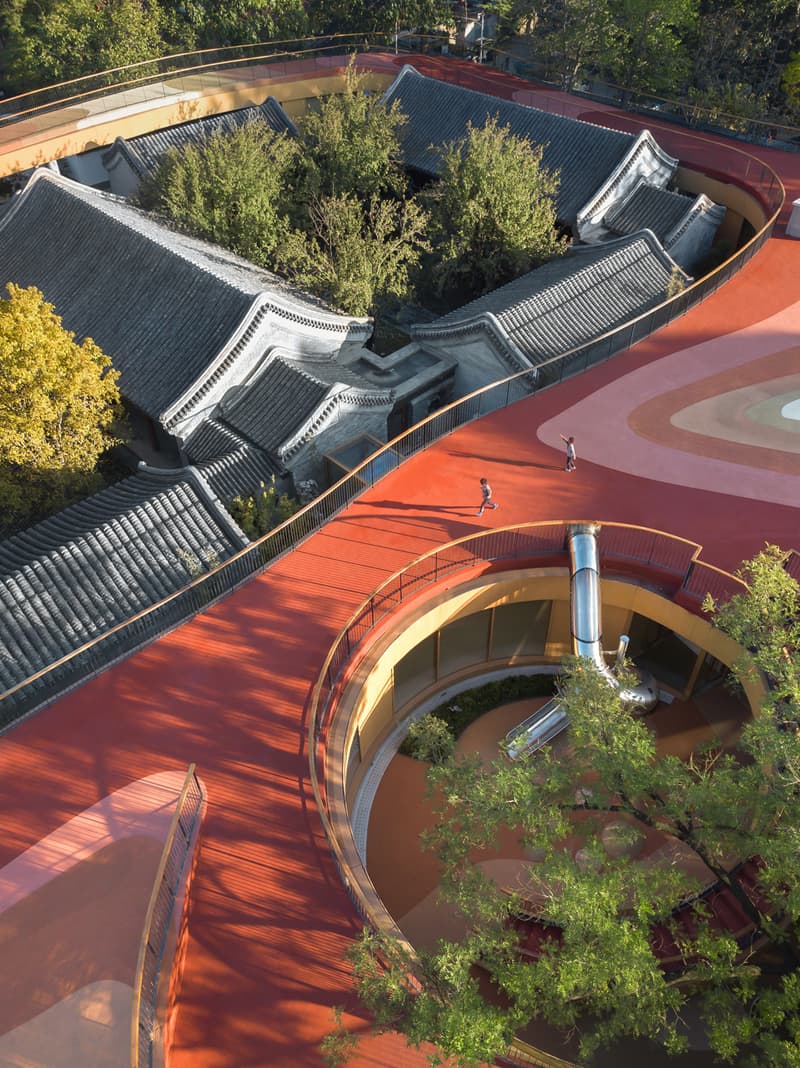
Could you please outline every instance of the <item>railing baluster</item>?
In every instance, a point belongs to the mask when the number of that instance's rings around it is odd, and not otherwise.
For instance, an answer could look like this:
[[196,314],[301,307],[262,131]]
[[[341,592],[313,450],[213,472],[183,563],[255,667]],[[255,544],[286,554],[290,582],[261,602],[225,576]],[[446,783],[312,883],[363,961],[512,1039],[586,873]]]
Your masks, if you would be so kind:
[[[630,341],[642,339],[696,305],[743,266],[770,236],[786,195],[777,174],[764,163],[733,147],[728,149],[731,179],[758,191],[769,216],[764,226],[747,244],[713,272],[663,304],[587,344],[483,388],[437,412],[366,459],[361,465],[283,524],[182,589],[105,632],[0,694],[0,723],[3,727],[55,698],[71,686],[178,625],[269,566],[320,527],[358,495],[394,468],[395,464],[378,465],[374,461],[391,450],[398,457],[409,456],[487,411],[497,410],[515,402],[520,385],[534,391],[611,357]],[[699,147],[691,142],[684,151],[700,153]],[[701,166],[702,162],[686,158],[685,164]]]

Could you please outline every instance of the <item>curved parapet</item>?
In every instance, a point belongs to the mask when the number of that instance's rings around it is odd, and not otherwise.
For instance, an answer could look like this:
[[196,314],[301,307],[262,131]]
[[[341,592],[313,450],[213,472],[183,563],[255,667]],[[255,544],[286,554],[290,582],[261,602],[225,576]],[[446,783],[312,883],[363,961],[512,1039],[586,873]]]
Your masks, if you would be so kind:
[[652,711],[658,701],[658,694],[652,683],[646,680],[636,687],[622,688],[616,677],[606,664],[602,646],[602,633],[598,538],[600,527],[595,524],[576,524],[569,527],[567,537],[570,554],[570,593],[572,642],[575,655],[589,659],[609,684],[619,691],[620,700],[627,706],[647,712]]

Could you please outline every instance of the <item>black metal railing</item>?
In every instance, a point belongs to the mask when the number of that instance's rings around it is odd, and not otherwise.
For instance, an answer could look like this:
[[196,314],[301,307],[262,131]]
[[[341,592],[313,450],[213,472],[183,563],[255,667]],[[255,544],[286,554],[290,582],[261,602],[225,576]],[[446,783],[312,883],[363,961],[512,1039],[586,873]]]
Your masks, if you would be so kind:
[[[373,630],[387,614],[456,572],[491,566],[551,566],[558,561],[568,566],[567,532],[570,526],[587,520],[533,523],[471,535],[438,548],[417,559],[382,583],[356,610],[338,634],[326,656],[312,693],[308,731],[308,760],[311,785],[329,845],[345,889],[359,916],[368,927],[400,939],[414,952],[383,904],[352,842],[347,813],[332,813],[327,788],[327,747],[336,718],[340,684],[353,657]],[[660,586],[663,574],[671,575],[670,593],[698,609],[707,591],[720,601],[746,589],[745,584],[734,576],[699,561],[700,544],[654,529],[616,523],[603,523],[598,541],[603,573],[612,577],[619,562],[631,563],[653,572]],[[570,1064],[519,1042],[497,1063],[542,1068],[559,1068]],[[344,777],[348,756],[344,753],[341,765],[330,770],[346,792]]]
[[786,196],[781,181],[769,166],[734,147],[723,147],[724,163],[720,163],[720,145],[709,146],[702,138],[688,137],[687,163],[702,166],[702,161],[713,146],[717,168],[724,165],[730,176],[759,199],[767,219],[752,239],[712,273],[631,321],[575,349],[463,397],[430,416],[382,448],[292,518],[191,583],[128,620],[108,629],[0,694],[0,730],[123,657],[160,636],[234,590],[315,531],[397,465],[463,425],[595,366],[667,325],[707,297],[743,267],[770,237]]

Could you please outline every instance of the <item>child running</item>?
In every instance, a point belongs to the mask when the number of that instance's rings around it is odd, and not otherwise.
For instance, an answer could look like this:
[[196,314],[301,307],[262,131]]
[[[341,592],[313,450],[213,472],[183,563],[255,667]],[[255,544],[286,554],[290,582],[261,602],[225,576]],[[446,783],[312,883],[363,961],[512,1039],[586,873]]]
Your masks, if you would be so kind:
[[487,478],[484,477],[480,479],[482,498],[480,507],[476,514],[477,516],[481,516],[484,510],[487,505],[496,510],[499,505],[492,500],[492,489],[488,482]]

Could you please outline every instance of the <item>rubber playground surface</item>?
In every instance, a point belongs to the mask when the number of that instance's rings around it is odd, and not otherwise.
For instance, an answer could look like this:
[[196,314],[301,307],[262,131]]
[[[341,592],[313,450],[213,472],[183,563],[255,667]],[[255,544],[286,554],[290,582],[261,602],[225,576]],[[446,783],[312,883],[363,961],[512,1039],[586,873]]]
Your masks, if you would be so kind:
[[[772,239],[738,275],[698,307],[653,337],[587,373],[461,429],[395,470],[290,554],[215,607],[8,731],[0,746],[0,796],[5,826],[0,848],[0,932],[7,983],[0,1013],[0,1065],[128,1065],[131,987],[139,935],[164,835],[186,766],[194,760],[208,790],[208,806],[192,893],[188,945],[173,1056],[174,1068],[319,1067],[318,1042],[332,1028],[331,1006],[346,1005],[348,1023],[368,1032],[354,1002],[342,953],[361,928],[328,851],[307,776],[306,731],[310,694],[327,650],[352,611],[389,575],[437,545],[493,525],[579,518],[650,526],[700,542],[705,561],[730,570],[768,541],[800,549],[800,243],[784,236],[788,208]],[[389,1035],[364,1039],[355,1066],[422,1066],[426,1057]],[[782,175],[790,202],[800,194],[800,158],[765,149],[756,152]],[[476,518],[481,476],[488,477],[500,508]],[[575,434],[579,465],[572,475],[563,471],[561,434]],[[502,95],[523,93],[522,82],[494,73],[490,82]],[[429,57],[419,66],[430,74],[444,69]],[[471,65],[460,64],[459,79],[466,85]],[[483,89],[489,75],[475,72]]]

